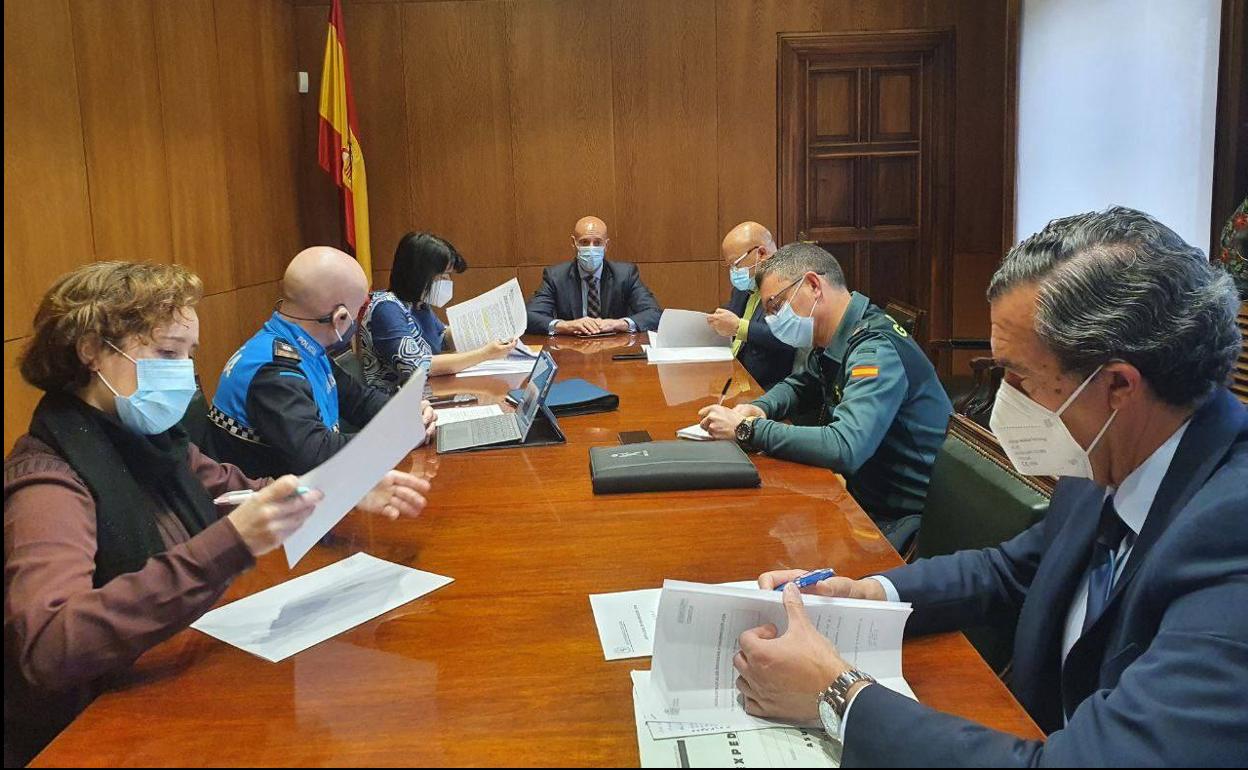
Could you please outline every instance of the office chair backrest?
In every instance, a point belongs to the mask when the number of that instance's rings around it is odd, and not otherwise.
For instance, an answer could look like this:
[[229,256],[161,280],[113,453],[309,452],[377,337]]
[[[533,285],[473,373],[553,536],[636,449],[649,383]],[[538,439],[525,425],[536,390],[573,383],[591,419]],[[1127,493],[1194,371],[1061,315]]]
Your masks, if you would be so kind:
[[925,314],[925,310],[891,298],[884,307],[884,312],[891,317],[909,334],[913,337],[917,336],[921,321]]
[[[1013,469],[994,436],[966,417],[956,414],[951,418],[949,432],[934,465],[917,542],[916,557],[927,558],[964,550],[991,547],[1010,539],[1042,519],[1046,512],[1055,479],[1022,476]],[[967,636],[987,662],[999,673],[1005,671],[1012,656],[1013,630],[1012,619],[1000,628],[976,628],[967,631]]]

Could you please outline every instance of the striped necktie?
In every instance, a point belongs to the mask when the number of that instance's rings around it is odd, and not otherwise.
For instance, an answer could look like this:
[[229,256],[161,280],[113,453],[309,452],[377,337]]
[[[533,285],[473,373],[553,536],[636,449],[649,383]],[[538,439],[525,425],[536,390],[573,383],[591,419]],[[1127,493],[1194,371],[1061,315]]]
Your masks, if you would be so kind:
[[600,312],[599,280],[595,277],[591,276],[586,279],[587,286],[586,316],[593,318],[600,318]]

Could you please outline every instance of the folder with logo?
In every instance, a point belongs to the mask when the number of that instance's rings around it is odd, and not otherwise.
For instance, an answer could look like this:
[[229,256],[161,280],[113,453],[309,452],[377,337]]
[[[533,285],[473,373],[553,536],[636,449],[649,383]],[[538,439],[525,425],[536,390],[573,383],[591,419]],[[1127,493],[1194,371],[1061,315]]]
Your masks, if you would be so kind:
[[734,442],[718,441],[697,443],[680,441],[658,441],[617,446],[594,447],[590,449],[590,468],[593,490],[597,494],[757,487],[761,484],[758,471],[748,456]]

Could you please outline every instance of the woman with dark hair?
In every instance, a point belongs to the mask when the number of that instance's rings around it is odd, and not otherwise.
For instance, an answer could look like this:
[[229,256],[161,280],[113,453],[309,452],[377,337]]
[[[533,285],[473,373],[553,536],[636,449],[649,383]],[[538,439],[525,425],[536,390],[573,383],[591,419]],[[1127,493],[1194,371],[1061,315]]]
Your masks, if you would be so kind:
[[505,357],[516,346],[516,340],[498,341],[471,351],[444,352],[445,336],[454,334],[437,317],[432,308],[445,306],[451,300],[453,292],[452,273],[464,273],[468,264],[449,241],[429,233],[410,232],[401,238],[395,252],[389,290],[373,292],[363,312],[360,330],[362,363],[367,384],[391,392],[397,390],[419,368],[425,368],[430,376],[454,374],[487,360]]
[[[195,307],[203,292],[200,278],[178,265],[102,262],[85,265],[59,279],[42,299],[19,367],[24,380],[44,391],[26,434],[18,439],[4,464],[4,766],[23,765],[54,736],[117,674],[124,672],[145,651],[187,627],[215,603],[235,576],[252,567],[257,557],[277,548],[307,519],[323,496],[319,490],[301,490],[295,476],[255,481],[201,453],[178,424],[196,389],[191,355],[198,344],[199,322]],[[359,509],[392,517],[418,515],[429,483],[406,472],[392,471],[362,500]],[[231,509],[213,498],[245,489],[255,492]]]

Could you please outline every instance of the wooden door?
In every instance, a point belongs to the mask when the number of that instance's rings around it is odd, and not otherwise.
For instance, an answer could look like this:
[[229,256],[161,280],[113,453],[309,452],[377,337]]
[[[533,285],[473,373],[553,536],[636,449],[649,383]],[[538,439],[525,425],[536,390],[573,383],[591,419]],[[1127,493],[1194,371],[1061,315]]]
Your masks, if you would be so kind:
[[779,39],[778,158],[779,231],[782,242],[816,241],[839,259],[850,288],[865,294],[879,307],[896,299],[927,310],[929,322],[920,325],[916,336],[922,345],[932,338],[948,337],[951,323],[948,281],[952,230],[953,34],[949,29],[849,34],[781,34]]

